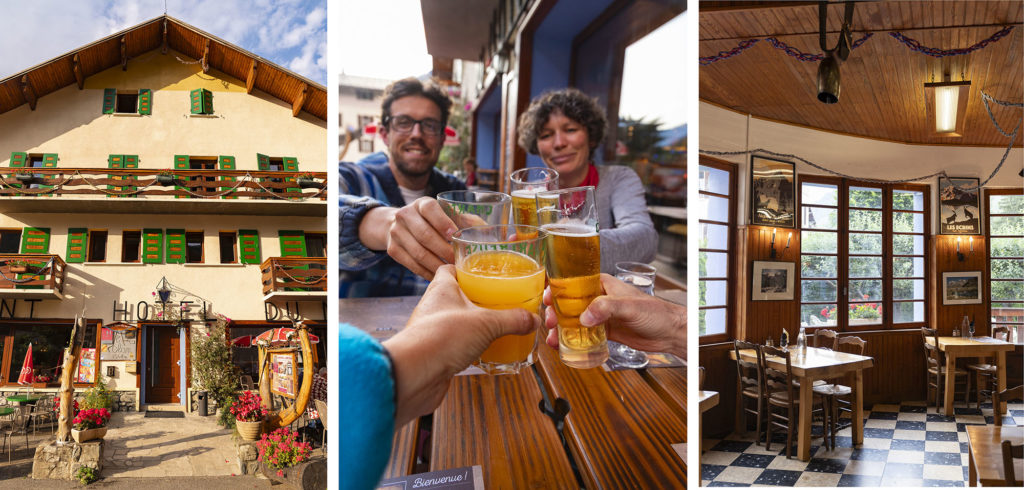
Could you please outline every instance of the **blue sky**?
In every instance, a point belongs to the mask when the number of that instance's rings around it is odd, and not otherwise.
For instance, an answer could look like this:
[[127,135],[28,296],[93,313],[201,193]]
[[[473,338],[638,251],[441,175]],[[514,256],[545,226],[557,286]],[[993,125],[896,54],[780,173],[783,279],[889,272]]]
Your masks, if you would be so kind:
[[[327,76],[327,0],[166,0],[167,14],[326,86]],[[164,0],[41,0],[17,1],[1,0],[0,17],[4,22],[4,29],[0,33],[0,80],[98,39],[164,14]]]

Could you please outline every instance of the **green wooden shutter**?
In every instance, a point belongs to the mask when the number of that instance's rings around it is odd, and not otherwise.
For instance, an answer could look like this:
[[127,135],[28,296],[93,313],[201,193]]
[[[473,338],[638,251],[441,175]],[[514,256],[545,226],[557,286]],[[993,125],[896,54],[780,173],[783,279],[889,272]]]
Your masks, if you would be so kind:
[[[283,157],[282,159],[283,167],[283,171],[298,172],[298,165],[296,157]],[[301,188],[297,187],[290,187],[286,189],[286,192],[301,192]],[[286,182],[295,183],[296,181],[296,177],[293,177],[285,179]]]
[[65,263],[84,263],[86,258],[86,252],[88,233],[87,228],[69,228],[67,242],[67,253],[65,259]]
[[152,99],[152,89],[140,89],[138,95],[138,113],[141,115],[151,115]]
[[[174,155],[174,168],[177,170],[187,170],[190,168],[189,163],[189,155]],[[175,175],[176,182],[183,179],[183,175]],[[179,185],[175,185],[175,190],[181,190],[186,189]],[[187,196],[177,195],[176,198],[185,198],[189,196]]]
[[279,235],[282,257],[294,256],[305,257],[306,253],[304,231],[286,230],[280,230]]
[[[123,155],[123,164],[122,168],[127,169],[138,169],[139,160],[137,155]],[[134,183],[137,179],[137,177],[133,175],[123,176],[123,180],[131,181]],[[137,189],[136,185],[132,185],[121,188],[125,190],[131,190],[133,191]],[[125,197],[134,197],[134,195],[125,195]]]
[[9,166],[13,168],[20,168],[25,167],[28,158],[28,154],[24,152],[12,152]]
[[26,254],[49,254],[50,228],[40,228],[26,227],[22,234],[21,253]]
[[202,97],[202,104],[203,114],[214,114],[213,105],[213,100],[212,102],[213,95],[211,91],[205,89],[201,89]]
[[196,89],[190,91],[190,105],[192,114],[203,114],[203,96],[202,89]]
[[[118,155],[112,154],[108,156],[108,168],[115,169],[120,169],[124,168],[124,155]],[[112,185],[107,185],[107,189],[111,191],[121,191],[124,187]],[[113,174],[108,174],[108,179],[117,181],[122,180],[122,176]],[[110,194],[106,196],[112,198],[121,196]]]
[[144,229],[142,234],[143,248],[143,263],[148,264],[157,264],[162,263],[163,257],[163,233],[161,229]]
[[260,241],[259,235],[257,230],[239,230],[238,235],[241,263],[246,264],[261,264]]
[[166,232],[165,246],[166,252],[166,257],[165,262],[169,264],[176,263],[185,263],[185,230],[181,229],[168,229]]
[[[222,155],[219,158],[219,168],[222,170],[236,170],[235,157]],[[230,176],[221,176],[220,179],[223,182],[229,182],[233,183],[237,181],[236,177]],[[219,187],[222,192],[232,187],[235,184],[230,184]],[[224,199],[236,199],[239,197],[232,195],[226,195],[221,197]]]
[[270,165],[269,156],[262,154],[257,153],[258,170],[263,171],[269,171]]
[[58,154],[55,153],[43,154],[43,168],[56,168],[58,160]]
[[113,114],[115,109],[116,95],[116,89],[112,88],[105,88],[104,91],[102,110],[102,114]]

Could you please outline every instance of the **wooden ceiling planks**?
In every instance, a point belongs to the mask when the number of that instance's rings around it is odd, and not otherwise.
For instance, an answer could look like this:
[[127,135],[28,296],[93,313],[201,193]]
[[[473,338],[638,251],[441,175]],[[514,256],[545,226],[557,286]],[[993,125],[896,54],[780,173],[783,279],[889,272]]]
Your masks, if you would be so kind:
[[283,101],[290,106],[296,101],[304,85],[309,85],[301,109],[326,122],[326,89],[236,47],[169,17],[160,17],[98,41],[0,81],[0,114],[26,103],[21,81],[27,74],[34,95],[39,98],[69,85],[77,84],[72,60],[77,53],[82,74],[85,78],[121,63],[121,38],[125,39],[129,70],[133,60],[162,47],[164,39],[164,24],[166,20],[168,47],[193,60],[201,59],[208,42],[210,47],[208,58],[209,66],[245,82],[254,59],[258,60],[259,67],[254,82],[254,87]]
[[[825,105],[816,100],[817,63],[800,61],[762,41],[739,55],[700,68],[701,99],[759,117],[850,134],[908,143],[1004,146],[1008,143],[991,123],[979,91],[983,90],[999,100],[1019,101],[1024,90],[1024,70],[1022,66],[1024,5],[1020,2],[918,2],[858,2],[853,21],[853,40],[859,39],[867,31],[875,32],[874,37],[859,47],[841,67],[842,87],[839,104]],[[703,3],[700,18],[700,56],[709,56],[735,47],[740,40],[775,36],[801,52],[820,53],[817,30],[817,5],[803,5],[703,11]],[[969,79],[972,83],[965,118],[964,137],[940,137],[928,123],[923,85],[948,71],[952,80]],[[936,59],[913,51],[887,34],[886,30],[900,30],[923,45],[947,49],[965,48],[987,38],[1009,23],[1018,25],[1008,36],[968,55]],[[841,3],[829,5],[827,47],[834,47],[842,18]],[[1021,117],[1018,109],[993,107],[996,118],[1004,128],[1012,128]]]

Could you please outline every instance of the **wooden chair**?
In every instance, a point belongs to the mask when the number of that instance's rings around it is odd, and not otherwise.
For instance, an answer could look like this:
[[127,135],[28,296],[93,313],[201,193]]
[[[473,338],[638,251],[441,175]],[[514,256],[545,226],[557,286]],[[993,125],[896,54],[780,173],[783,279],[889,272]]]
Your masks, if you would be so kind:
[[1002,416],[997,408],[1002,401],[1019,400],[1024,399],[1024,385],[1019,385],[1012,388],[1008,388],[1000,392],[993,392],[992,394],[994,421],[994,426],[1002,426]]
[[[940,413],[943,402],[943,392],[945,384],[945,379],[948,374],[946,370],[946,359],[938,345],[937,330],[922,326],[921,330],[923,346],[925,350],[927,389],[926,393],[935,392],[936,413]],[[956,368],[953,373],[954,379],[954,390],[958,379],[963,378],[967,384],[964,394],[965,403],[968,403],[968,394],[970,390],[968,371]],[[934,343],[927,342],[930,337]]]
[[1004,472],[1004,483],[1006,487],[1021,487],[1020,482],[1016,479],[1013,460],[1016,459],[1024,458],[1024,444],[1018,445],[1014,445],[1008,440],[1004,440],[1001,444]]
[[[831,450],[835,449],[836,436],[839,429],[839,422],[844,412],[850,415],[851,421],[853,416],[852,401],[845,398],[852,394],[852,390],[849,386],[841,384],[829,384],[822,386],[815,386],[813,392],[821,397],[824,405],[824,424],[826,436],[831,435]],[[866,343],[863,339],[854,336],[836,337],[834,351],[863,355]],[[827,449],[829,436],[825,440]]]
[[251,376],[247,375],[242,375],[240,378],[240,384],[243,391],[254,391],[255,389],[253,380]]
[[[762,346],[756,344],[735,339],[734,346],[737,368],[737,379],[740,389],[740,397],[737,401],[737,409],[739,425],[738,430],[745,432],[747,424],[747,414],[753,414],[756,418],[756,444],[760,445],[762,425],[764,418],[766,402],[765,388],[761,368],[763,361]],[[740,350],[754,350],[757,360],[753,362],[744,360],[740,355]],[[752,409],[748,406],[748,399],[755,402],[756,408]]]
[[325,443],[328,430],[328,409],[326,401],[316,399],[313,401],[319,416],[320,420],[323,425],[322,443],[321,443],[325,457],[327,454],[327,447]]
[[[770,450],[773,428],[777,427],[787,432],[786,458],[791,459],[793,437],[799,412],[799,400],[792,374],[790,351],[773,347],[763,346],[760,364],[762,375],[768,395],[767,402],[767,413],[766,450]],[[766,356],[775,356],[784,360],[786,367],[784,372],[770,367],[763,361]],[[784,410],[785,415],[776,412],[776,408]]]
[[827,348],[832,350],[836,350],[838,336],[835,331],[826,329],[818,329],[814,335],[814,347],[821,348]]
[[[992,358],[982,358],[980,362],[967,365],[967,369],[969,376],[973,374],[974,379],[977,408],[980,409],[983,396],[991,398],[997,384],[997,376],[998,370]],[[1009,339],[1009,329],[1005,326],[994,326],[991,330],[991,337],[1004,340]]]

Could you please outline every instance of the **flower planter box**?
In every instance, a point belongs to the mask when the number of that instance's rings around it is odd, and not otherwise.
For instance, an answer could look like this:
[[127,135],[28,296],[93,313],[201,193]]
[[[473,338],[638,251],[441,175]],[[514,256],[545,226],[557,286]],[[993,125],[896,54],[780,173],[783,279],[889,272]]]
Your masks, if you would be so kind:
[[32,174],[18,174],[14,177],[19,181],[26,184],[34,183],[36,181],[36,177]]
[[256,441],[260,439],[261,431],[262,421],[251,422],[236,420],[236,427],[243,440],[250,441]]
[[9,266],[9,271],[13,273],[23,273],[27,272],[28,268],[26,265],[13,265]]
[[268,467],[266,464],[261,463],[262,472],[270,481],[290,485],[291,487],[304,490],[309,489],[319,489],[326,488],[327,480],[326,461],[323,459],[317,459],[297,464],[297,465],[279,470]]
[[95,439],[100,439],[104,437],[107,431],[107,427],[102,427],[98,428],[81,430],[72,429],[71,432],[72,437],[76,442],[80,443]]
[[299,187],[303,189],[316,188],[320,188],[320,185],[315,179],[306,177],[299,177],[297,180]]
[[156,182],[163,186],[166,186],[174,184],[176,178],[172,175],[156,175]]

